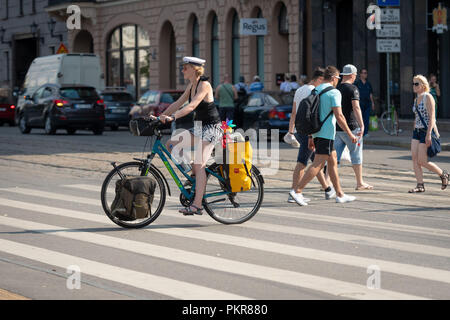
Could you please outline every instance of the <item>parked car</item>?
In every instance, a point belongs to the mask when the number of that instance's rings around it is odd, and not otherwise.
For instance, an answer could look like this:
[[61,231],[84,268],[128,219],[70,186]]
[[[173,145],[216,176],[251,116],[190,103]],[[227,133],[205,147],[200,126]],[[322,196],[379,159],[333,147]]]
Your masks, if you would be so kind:
[[268,129],[268,130],[277,129],[279,130],[280,137],[283,137],[289,130],[289,124],[291,116],[294,98],[294,93],[292,92],[288,93],[284,93],[274,94],[273,97],[280,103],[269,110],[263,111],[260,116],[261,127]]
[[95,88],[88,86],[64,86],[53,84],[46,84],[37,89],[33,96],[26,95],[24,104],[19,114],[19,128],[21,132],[25,134],[30,133],[32,128],[43,128],[47,134],[55,134],[58,129],[66,129],[68,134],[74,134],[77,129],[85,129],[92,130],[94,134],[99,135],[103,133],[105,122],[105,107]]
[[130,118],[129,114],[131,109],[134,104],[134,100],[131,94],[125,91],[121,88],[105,88],[105,90],[101,92],[100,97],[104,101],[105,109],[105,126],[108,126],[114,131],[118,130],[119,126],[123,126],[128,127]]
[[46,83],[50,83],[62,85],[73,85],[90,86],[100,90],[105,89],[104,80],[104,76],[99,58],[96,54],[80,53],[72,54],[59,54],[35,58],[28,69],[22,89],[18,97],[16,112],[16,125],[19,119],[17,115],[21,112],[22,106],[26,103],[25,96],[33,96],[36,90]]
[[[132,108],[130,112],[130,117],[134,119],[135,118],[143,117],[151,115],[158,116],[163,112],[174,102],[180,98],[184,91],[180,90],[151,90],[144,93],[138,101]],[[183,128],[187,129],[192,127],[193,119],[193,113],[192,113],[180,119],[179,119],[173,124],[168,124],[161,129],[169,129],[174,130],[177,128]],[[187,105],[187,102],[183,106]]]
[[7,97],[0,96],[0,125],[4,125],[2,124],[7,123],[11,126],[15,125],[14,117],[15,119],[15,106],[11,98]]

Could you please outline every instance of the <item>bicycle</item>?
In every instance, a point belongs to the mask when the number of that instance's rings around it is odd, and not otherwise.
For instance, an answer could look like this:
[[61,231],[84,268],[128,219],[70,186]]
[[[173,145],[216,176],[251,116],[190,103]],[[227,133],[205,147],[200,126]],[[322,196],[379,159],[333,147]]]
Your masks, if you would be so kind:
[[[115,162],[110,163],[114,168],[106,177],[102,185],[101,194],[101,200],[104,211],[111,220],[118,225],[125,228],[142,228],[155,221],[163,210],[166,200],[166,186],[170,197],[171,192],[168,182],[163,174],[152,162],[155,156],[159,156],[181,193],[179,199],[182,206],[187,207],[193,203],[195,192],[195,177],[189,175],[190,170],[184,168],[181,163],[177,163],[161,141],[162,135],[160,129],[162,124],[158,119],[149,124],[154,127],[153,132],[156,137],[151,152],[146,159],[133,158],[134,162],[128,162],[117,166]],[[251,169],[252,189],[245,192],[233,193],[223,174],[223,164],[213,163],[206,168],[207,180],[206,189],[203,199],[203,206],[205,210],[214,220],[227,225],[244,223],[253,217],[260,209],[264,195],[264,180],[259,170],[253,165]],[[156,182],[156,187],[153,199],[151,212],[147,218],[132,221],[124,221],[113,215],[110,209],[115,196],[116,180],[132,176],[152,176]],[[172,162],[187,180],[184,185],[169,162]]]
[[399,128],[399,123],[398,114],[394,105],[392,105],[388,107],[388,109],[381,115],[380,119],[382,127],[386,134],[391,135],[398,135],[398,134],[403,131]]

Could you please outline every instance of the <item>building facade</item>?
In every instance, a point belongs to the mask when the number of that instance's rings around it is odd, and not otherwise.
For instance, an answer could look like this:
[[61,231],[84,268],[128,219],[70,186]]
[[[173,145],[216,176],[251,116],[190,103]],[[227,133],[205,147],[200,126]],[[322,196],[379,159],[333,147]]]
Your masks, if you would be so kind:
[[48,5],[48,0],[0,0],[0,87],[5,87],[11,89],[22,85],[29,66],[35,57],[53,54],[58,50],[61,43],[67,44],[67,37],[68,35],[65,23],[51,18],[45,10]]
[[[192,55],[207,59],[206,72],[214,86],[218,85],[227,73],[235,83],[241,75],[250,83],[256,74],[262,79],[266,90],[278,90],[280,77],[284,74],[310,75],[316,66],[336,65],[340,69],[349,62],[360,68],[367,68],[374,91],[378,112],[385,110],[388,87],[391,93],[391,99],[402,117],[412,117],[411,107],[413,102],[412,77],[416,74],[437,74],[442,93],[439,103],[438,114],[440,118],[450,118],[450,80],[449,67],[450,51],[449,30],[439,35],[432,31],[433,20],[431,14],[440,2],[443,7],[450,7],[450,0],[400,0],[401,52],[389,55],[391,81],[387,84],[387,55],[376,51],[376,31],[367,29],[367,7],[375,1],[363,0],[135,0],[82,0],[77,1],[55,0],[44,1],[35,0],[44,10],[40,29],[44,37],[48,32],[45,23],[50,17],[58,21],[57,32],[66,33],[64,40],[70,52],[91,52],[101,56],[107,86],[124,86],[138,98],[146,89],[184,89],[186,85],[182,75],[180,65],[183,56]],[[242,18],[266,18],[267,34],[256,36],[240,35],[239,23]],[[64,23],[74,16],[66,11],[70,4],[76,4],[80,9],[80,29],[67,30]],[[17,22],[17,31],[5,26],[7,39],[29,27],[29,17],[26,21]],[[0,44],[3,55],[0,61],[3,70],[5,64],[4,55],[8,52],[11,64],[18,60],[15,51],[8,50],[7,45]],[[50,41],[58,42],[56,38],[45,38],[45,45],[39,45],[40,55],[51,54]],[[0,0],[3,15],[5,0]],[[15,72],[10,64],[11,74]],[[0,20],[3,26],[6,20]]]

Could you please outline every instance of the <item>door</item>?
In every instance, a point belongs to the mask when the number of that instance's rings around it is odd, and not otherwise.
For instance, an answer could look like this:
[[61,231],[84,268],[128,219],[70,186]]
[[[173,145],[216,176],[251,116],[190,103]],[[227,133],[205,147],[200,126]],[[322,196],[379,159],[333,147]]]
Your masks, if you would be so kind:
[[38,114],[39,114],[37,121],[40,125],[44,126],[45,124],[45,118],[53,103],[53,99],[54,93],[51,87],[46,87],[42,93],[38,100],[38,104],[36,109]]
[[28,119],[28,123],[33,126],[35,126],[40,125],[39,121],[41,114],[39,107],[39,103],[40,97],[44,91],[45,87],[41,87],[34,94],[33,93],[32,100],[28,102],[25,108],[25,112],[26,116]]

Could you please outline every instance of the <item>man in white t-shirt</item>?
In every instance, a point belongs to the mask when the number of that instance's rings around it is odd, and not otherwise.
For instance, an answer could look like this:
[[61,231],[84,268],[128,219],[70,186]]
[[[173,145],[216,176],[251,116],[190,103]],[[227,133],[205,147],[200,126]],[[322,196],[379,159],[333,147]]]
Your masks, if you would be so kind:
[[[313,74],[313,77],[310,83],[304,85],[298,89],[295,94],[289,127],[289,131],[284,141],[293,141],[296,139],[300,144],[300,148],[298,153],[297,164],[294,170],[293,176],[292,191],[296,190],[301,179],[302,178],[309,159],[314,160],[314,152],[308,148],[308,136],[297,133],[295,127],[295,120],[298,108],[301,101],[309,96],[313,90],[323,82],[324,70],[323,68],[316,68]],[[330,183],[326,180],[322,170],[320,170],[317,176],[318,181],[321,183],[322,187],[325,191],[325,198],[328,200],[335,196],[335,192]],[[289,193],[288,203],[295,203],[295,201]]]

